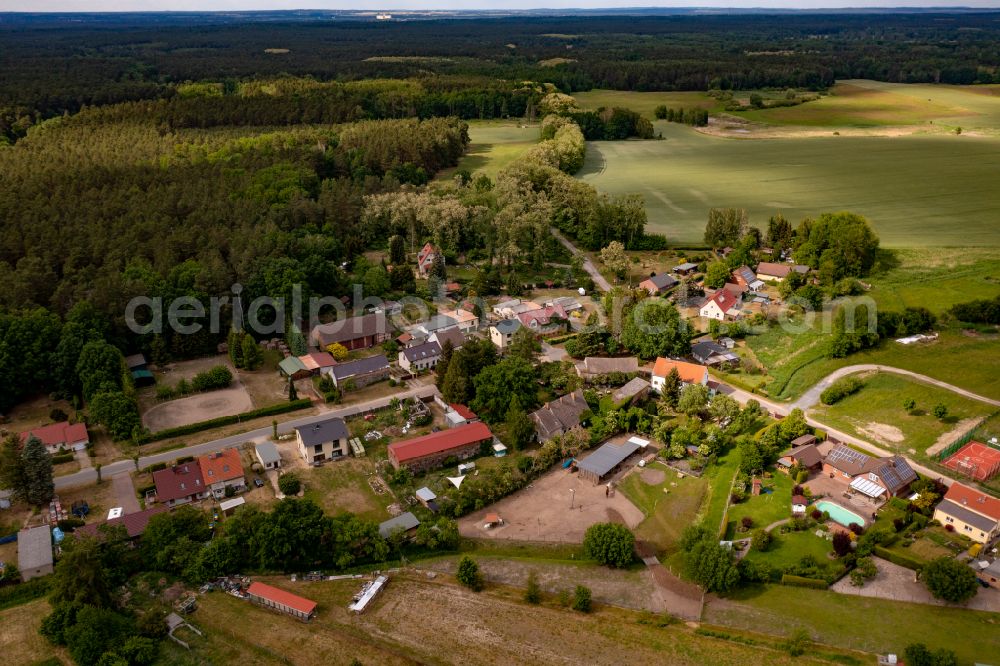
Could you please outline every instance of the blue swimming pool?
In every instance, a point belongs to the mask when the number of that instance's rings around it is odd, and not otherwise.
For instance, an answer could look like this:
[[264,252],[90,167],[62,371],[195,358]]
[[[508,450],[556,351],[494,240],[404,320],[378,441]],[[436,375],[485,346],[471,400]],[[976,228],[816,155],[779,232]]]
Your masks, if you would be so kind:
[[851,523],[855,523],[861,526],[865,526],[865,521],[863,518],[849,510],[835,503],[827,501],[821,501],[816,503],[816,507],[819,511],[828,513],[831,519],[844,527],[848,527]]

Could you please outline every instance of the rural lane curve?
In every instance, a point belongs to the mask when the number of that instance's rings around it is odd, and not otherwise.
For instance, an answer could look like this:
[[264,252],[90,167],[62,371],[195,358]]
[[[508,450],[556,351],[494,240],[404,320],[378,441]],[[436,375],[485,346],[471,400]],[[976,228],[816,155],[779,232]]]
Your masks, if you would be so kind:
[[559,232],[555,227],[550,228],[552,235],[573,255],[579,255],[583,260],[582,268],[589,274],[593,280],[596,288],[601,291],[606,292],[611,290],[611,285],[596,268],[591,260],[585,254],[578,250],[574,244]]
[[[899,453],[881,448],[870,442],[831,427],[806,415],[806,421],[810,426],[823,430],[829,435],[841,442],[850,444],[881,457],[889,457]],[[751,399],[757,400],[763,408],[774,414],[786,416],[797,406],[793,403],[789,404],[776,403],[756,395],[721,382],[717,382],[719,392],[728,395],[744,405]],[[932,478],[940,478],[946,486],[950,486],[954,480],[937,471],[919,464],[907,457],[903,456],[914,470],[923,475]]]
[[[429,398],[438,393],[435,385],[417,387],[389,396],[285,422],[278,425],[279,434],[289,433],[296,427],[306,425],[332,417],[348,418],[375,409],[385,407],[395,398],[402,400],[412,397]],[[162,462],[167,463],[179,457],[203,455],[255,440],[264,439],[271,435],[272,427],[268,426],[235,435],[139,458],[138,467],[141,468]],[[56,477],[54,481],[57,490],[96,482],[97,474],[95,469],[89,468],[68,475]],[[102,478],[109,479],[120,473],[134,471],[136,467],[135,460],[130,459],[115,461],[102,467]]]
[[861,372],[873,371],[886,372],[909,377],[928,384],[951,391],[965,397],[995,406],[1000,408],[1000,401],[976,394],[961,388],[932,378],[928,376],[895,367],[875,364],[860,364],[843,367],[831,373],[804,393],[799,399],[789,404],[792,408],[799,408],[804,411],[818,403],[822,392],[837,380],[845,376]]

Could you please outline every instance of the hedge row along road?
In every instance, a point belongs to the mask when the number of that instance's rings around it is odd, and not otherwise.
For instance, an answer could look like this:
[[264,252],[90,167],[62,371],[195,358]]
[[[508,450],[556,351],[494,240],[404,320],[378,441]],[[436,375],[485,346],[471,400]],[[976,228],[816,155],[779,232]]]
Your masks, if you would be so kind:
[[[720,382],[719,389],[742,404],[753,398],[771,412],[786,415],[796,407],[805,410],[817,403],[819,394],[836,379],[858,372],[881,371],[908,376],[980,401],[1000,407],[1000,402],[907,370],[874,364],[862,364],[842,368],[832,373],[815,385],[794,403],[784,404],[775,402]],[[376,409],[384,408],[395,398],[402,400],[412,397],[428,399],[438,393],[437,388],[432,385],[413,388],[395,395],[377,399],[307,417],[280,423],[278,427],[279,434],[288,434],[296,427],[335,417],[348,418]],[[140,457],[138,467],[142,468],[159,463],[167,463],[180,457],[203,455],[249,442],[268,438],[273,430],[270,426],[243,433],[153,455]],[[807,417],[809,425],[823,430],[839,440],[862,448],[876,455],[887,457],[895,454],[869,442],[840,431]],[[72,474],[55,478],[56,490],[95,483],[98,475],[93,467]],[[134,471],[134,460],[119,460],[102,467],[102,477],[109,478],[120,473]],[[940,478],[949,486],[953,480],[936,471],[908,460],[914,470],[930,478]]]
[[[434,385],[418,387],[386,397],[372,400],[310,416],[279,423],[278,428],[279,435],[292,432],[295,427],[307,425],[333,417],[350,418],[366,412],[386,407],[395,399],[403,400],[410,398],[428,399],[437,394],[437,389]],[[222,450],[229,447],[238,446],[250,441],[257,441],[269,438],[272,433],[272,427],[268,426],[243,433],[149,456],[140,456],[138,463],[139,469],[159,463],[168,463],[180,457],[204,455]],[[56,490],[71,487],[97,483],[96,469],[90,468],[68,475],[54,478]],[[120,473],[136,470],[135,460],[118,460],[102,467],[102,477],[108,479]]]

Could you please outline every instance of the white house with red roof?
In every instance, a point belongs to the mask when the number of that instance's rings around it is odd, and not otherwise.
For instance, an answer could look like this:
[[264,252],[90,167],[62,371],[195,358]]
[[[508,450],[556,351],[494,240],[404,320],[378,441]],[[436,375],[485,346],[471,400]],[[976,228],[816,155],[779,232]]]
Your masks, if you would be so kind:
[[425,276],[430,272],[438,252],[432,243],[428,242],[422,247],[417,256],[418,275]]
[[737,319],[742,316],[742,297],[737,287],[736,289],[730,289],[724,288],[720,289],[703,304],[700,310],[700,316],[721,321],[728,319]]
[[708,367],[692,363],[659,357],[655,362],[651,375],[651,388],[658,393],[663,390],[667,376],[676,368],[682,386],[696,384],[707,385],[709,377]]
[[66,449],[77,451],[85,449],[90,440],[85,424],[77,423],[59,422],[27,431],[20,434],[22,444],[26,443],[29,437],[33,436],[40,440],[49,453],[55,454],[61,450]]

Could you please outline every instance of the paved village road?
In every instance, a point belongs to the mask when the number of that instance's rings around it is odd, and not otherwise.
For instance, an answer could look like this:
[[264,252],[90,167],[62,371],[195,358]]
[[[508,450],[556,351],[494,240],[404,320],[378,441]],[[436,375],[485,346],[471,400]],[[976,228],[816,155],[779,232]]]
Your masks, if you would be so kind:
[[[296,427],[306,425],[332,417],[348,418],[375,409],[385,407],[395,398],[401,400],[412,397],[427,399],[437,394],[437,388],[432,385],[417,387],[389,396],[285,422],[278,425],[279,434],[289,433]],[[265,427],[247,432],[153,455],[140,457],[138,461],[138,469],[161,462],[169,462],[183,456],[197,456],[215,452],[251,441],[258,441],[268,438],[272,433],[272,427]],[[86,469],[73,474],[54,478],[56,490],[65,488],[95,483],[98,478],[95,469]],[[137,463],[132,459],[113,462],[102,467],[102,478],[109,479],[119,474],[134,471]]]

